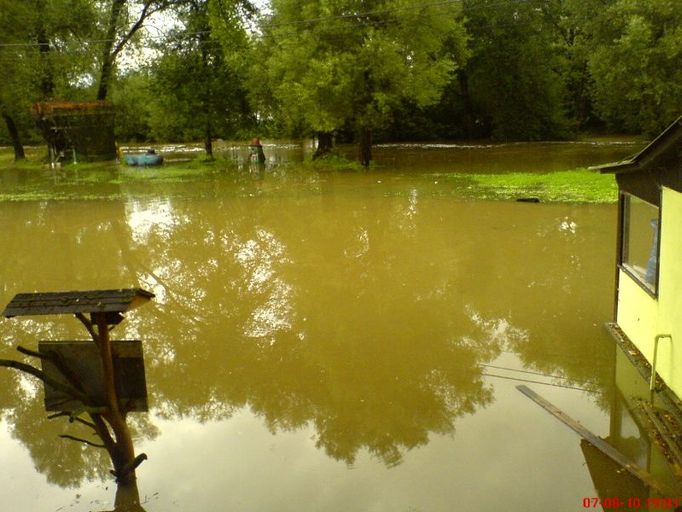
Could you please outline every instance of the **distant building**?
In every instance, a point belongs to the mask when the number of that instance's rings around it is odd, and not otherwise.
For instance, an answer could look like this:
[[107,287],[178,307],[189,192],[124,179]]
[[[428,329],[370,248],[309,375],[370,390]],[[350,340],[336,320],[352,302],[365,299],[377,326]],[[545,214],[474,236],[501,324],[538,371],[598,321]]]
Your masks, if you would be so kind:
[[91,102],[48,102],[38,103],[33,106],[33,110],[36,122],[48,144],[48,148],[51,162],[71,162],[113,160],[117,157],[116,152],[114,129],[114,108],[111,103],[103,101],[93,101]]
[[602,173],[614,173],[619,187],[619,213],[617,251],[616,303],[615,322],[611,331],[618,337],[632,343],[653,369],[652,388],[657,374],[678,399],[682,396],[682,116],[638,154],[620,162],[598,166]]

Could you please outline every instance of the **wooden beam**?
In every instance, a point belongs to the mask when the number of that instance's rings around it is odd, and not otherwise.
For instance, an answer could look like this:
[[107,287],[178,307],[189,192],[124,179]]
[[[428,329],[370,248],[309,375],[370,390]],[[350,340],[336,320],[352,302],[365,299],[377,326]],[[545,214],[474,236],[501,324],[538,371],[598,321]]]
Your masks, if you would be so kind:
[[520,385],[516,388],[531,399],[585,439],[607,456],[645,484],[650,488],[668,497],[675,497],[679,496],[676,490],[667,488],[668,487],[659,482],[649,473],[638,466],[615,448],[604,440],[600,438],[558,408],[524,385]]

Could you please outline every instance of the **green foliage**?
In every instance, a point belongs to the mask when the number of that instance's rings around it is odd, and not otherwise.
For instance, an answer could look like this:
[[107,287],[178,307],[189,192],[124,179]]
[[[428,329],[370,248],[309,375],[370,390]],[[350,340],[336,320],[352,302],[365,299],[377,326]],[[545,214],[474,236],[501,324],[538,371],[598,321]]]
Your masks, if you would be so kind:
[[592,17],[586,16],[586,31],[592,48],[589,65],[594,81],[594,97],[597,111],[607,122],[611,129],[639,133],[655,134],[676,118],[682,110],[682,3],[675,0],[593,0],[587,3],[591,8]]
[[465,5],[465,14],[468,19],[467,27],[471,37],[472,56],[466,68],[467,88],[463,93],[469,94],[476,117],[480,122],[489,125],[491,135],[498,140],[541,140],[563,138],[567,136],[570,125],[565,115],[566,89],[563,75],[564,67],[556,34],[545,13],[546,2],[535,0],[512,0],[505,2],[493,0],[469,0]]
[[[185,9],[176,12],[183,26],[174,31],[164,44],[162,57],[152,67],[150,84],[154,99],[149,104],[150,117],[149,121],[152,137],[158,140],[209,140],[216,136],[225,138],[233,136],[249,124],[249,111],[243,86],[244,63],[239,58],[239,53],[246,48],[247,40],[242,22],[227,10],[228,5],[237,10],[241,2],[222,0],[192,0]],[[213,13],[219,4],[224,9]]]
[[[273,14],[262,23],[264,37],[258,51],[266,58],[257,64],[256,76],[265,77],[269,88],[261,93],[275,103],[276,111],[289,131],[331,132],[341,129],[349,122],[357,129],[374,129],[384,125],[395,108],[407,99],[422,107],[437,102],[457,62],[465,60],[464,29],[456,19],[457,7],[447,4],[432,6],[413,1],[386,0],[373,2],[308,0],[273,0],[272,5]],[[449,39],[453,50],[447,53],[445,44]]]
[[116,137],[118,141],[135,142],[149,141],[152,133],[150,122],[150,112],[154,98],[151,89],[151,78],[149,74],[143,71],[129,73],[115,81],[111,93],[111,100],[116,108]]
[[346,171],[360,171],[364,169],[357,161],[352,161],[342,156],[332,153],[313,160],[306,160],[303,164],[305,169],[324,172],[325,171],[345,172]]
[[[88,37],[92,32],[95,3],[90,0],[26,0],[21,2],[0,0],[0,65],[2,69],[2,79],[0,83],[0,111],[11,117],[18,129],[21,141],[36,140],[37,136],[31,114],[31,104],[53,98],[68,99],[77,95],[80,79],[91,61],[87,48],[80,44],[79,39]],[[74,11],[80,15],[73,16]]]
[[[411,0],[271,0],[268,13],[259,17],[254,3],[243,0],[0,0],[0,113],[14,121],[22,140],[36,139],[30,105],[43,100],[90,100],[96,96],[95,82],[104,78],[106,61],[112,73],[104,90],[118,107],[117,136],[122,140],[188,140],[260,136],[307,136],[328,132],[349,140],[372,131],[376,140],[491,138],[502,140],[560,139],[573,136],[576,130],[606,127],[611,132],[656,134],[682,112],[682,2],[675,0],[473,0],[425,3]],[[115,69],[124,48],[141,49],[154,46],[159,56],[147,68]],[[161,10],[174,25],[164,29],[165,37],[144,38],[143,26]],[[11,142],[4,121],[0,125],[0,143]]]

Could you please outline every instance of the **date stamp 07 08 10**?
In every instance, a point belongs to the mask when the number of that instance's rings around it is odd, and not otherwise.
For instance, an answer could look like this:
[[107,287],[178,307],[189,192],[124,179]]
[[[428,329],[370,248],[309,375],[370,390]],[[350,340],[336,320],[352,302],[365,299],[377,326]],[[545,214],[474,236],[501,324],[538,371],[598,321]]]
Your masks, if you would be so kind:
[[645,510],[652,510],[656,509],[665,510],[675,510],[680,506],[681,500],[677,498],[649,498],[643,499],[636,497],[631,497],[626,499],[616,498],[585,497],[582,501],[582,505],[584,509],[596,508],[609,509],[641,510],[643,506]]

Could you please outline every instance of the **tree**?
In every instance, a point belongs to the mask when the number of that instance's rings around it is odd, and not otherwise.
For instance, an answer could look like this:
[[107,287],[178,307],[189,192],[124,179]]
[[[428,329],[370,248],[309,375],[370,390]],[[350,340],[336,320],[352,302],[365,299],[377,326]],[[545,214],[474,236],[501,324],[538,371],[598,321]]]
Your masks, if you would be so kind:
[[553,27],[548,22],[546,10],[548,3],[538,0],[512,0],[505,2],[493,0],[466,0],[465,5],[465,14],[468,20],[467,25],[471,38],[472,56],[460,76],[461,93],[470,97],[470,103],[474,111],[471,115],[484,125],[492,136],[501,140],[517,139],[535,140],[565,136],[568,126],[565,110],[566,90],[563,75],[565,66]]
[[594,83],[592,91],[596,110],[611,130],[655,134],[676,118],[682,110],[682,3],[668,0],[591,0],[587,2],[571,2],[572,14],[580,23],[591,48],[588,63]]
[[98,84],[97,89],[97,100],[106,100],[110,85],[114,75],[115,63],[119,55],[153,14],[163,11],[181,3],[185,0],[110,0],[107,8],[103,11],[105,15],[102,26],[103,32],[103,43],[101,49]]
[[[21,134],[32,124],[29,113],[32,102],[50,99],[57,94],[66,95],[66,91],[73,88],[73,83],[82,68],[87,67],[88,57],[78,50],[77,40],[90,34],[94,16],[93,3],[89,0],[30,0],[23,2],[0,0],[0,56],[3,66],[3,78],[0,82],[0,111],[13,143],[16,159],[24,158]],[[78,12],[80,16],[74,17],[72,12]]]
[[586,6],[584,0],[549,0],[540,6],[547,29],[551,31],[555,42],[553,46],[556,51],[560,64],[559,69],[566,91],[566,115],[580,128],[587,128],[597,126],[602,122],[593,114],[592,89],[593,81],[589,70],[588,61],[591,50],[590,43],[584,29],[584,15],[591,15],[586,12],[578,16],[578,12]]
[[[465,35],[461,21],[457,20],[457,7],[453,4],[425,5],[419,2],[394,0],[359,2],[352,0],[335,1],[321,0],[272,0],[272,16],[266,17],[261,25],[264,35],[262,51],[267,55],[264,65],[272,98],[276,101],[277,112],[289,129],[303,127],[313,133],[329,134],[349,124],[355,131],[359,146],[359,161],[366,166],[371,159],[372,131],[386,124],[393,110],[408,98],[420,106],[435,103],[457,63],[465,59]],[[456,53],[448,53],[443,50],[447,40],[455,41]]]
[[[161,138],[178,138],[203,139],[207,157],[213,158],[212,141],[217,135],[224,136],[234,133],[248,119],[249,111],[241,76],[243,65],[234,56],[238,51],[246,48],[246,38],[239,10],[251,8],[249,2],[233,1],[190,0],[175,11],[182,26],[173,31],[163,45],[163,55],[153,67],[152,87],[155,92],[151,122],[155,136]],[[220,35],[220,39],[215,34],[216,30]]]
[[152,135],[151,118],[152,105],[157,99],[154,95],[152,84],[154,79],[153,75],[146,69],[131,71],[117,78],[112,84],[110,96],[112,102],[116,107],[116,123],[115,128],[117,140],[142,142],[150,140]]
[[0,0],[0,62],[3,68],[3,78],[0,82],[0,115],[5,124],[14,149],[15,160],[21,160],[25,157],[19,129],[16,120],[23,110],[28,108],[26,100],[26,85],[30,79],[30,69],[24,62],[24,56],[28,53],[30,36],[30,26],[26,21],[30,19],[30,6],[26,4],[9,0]]

